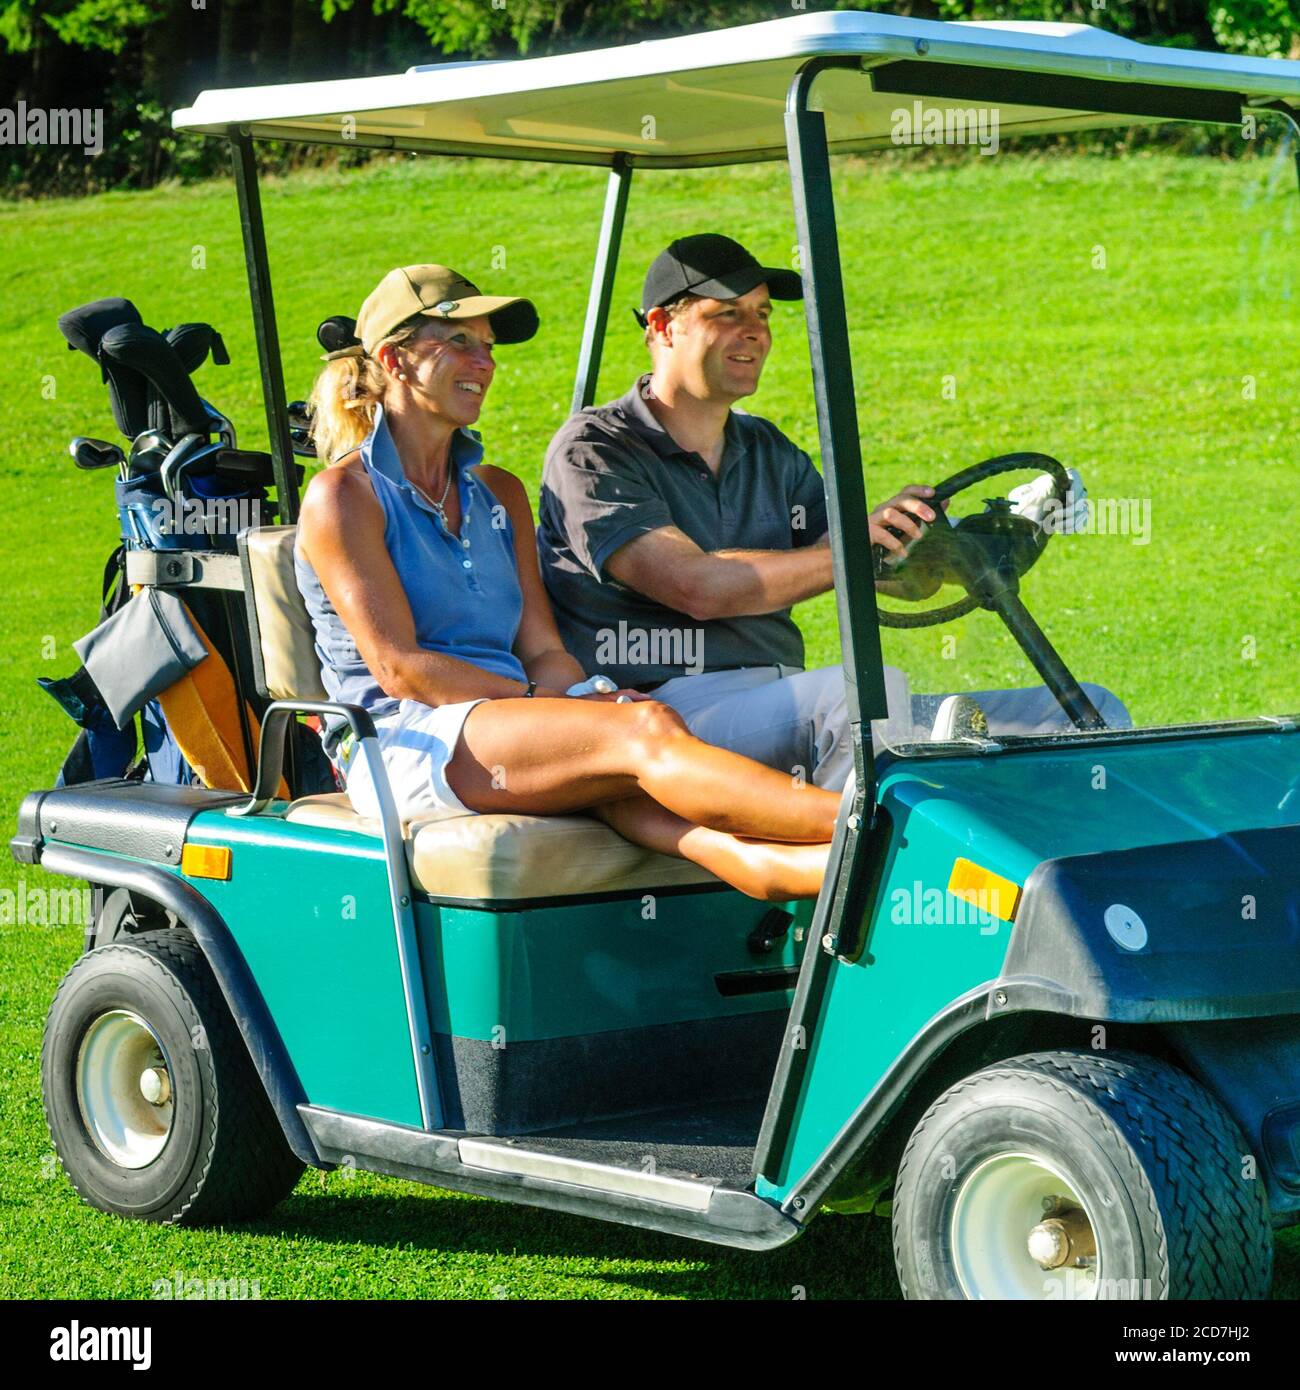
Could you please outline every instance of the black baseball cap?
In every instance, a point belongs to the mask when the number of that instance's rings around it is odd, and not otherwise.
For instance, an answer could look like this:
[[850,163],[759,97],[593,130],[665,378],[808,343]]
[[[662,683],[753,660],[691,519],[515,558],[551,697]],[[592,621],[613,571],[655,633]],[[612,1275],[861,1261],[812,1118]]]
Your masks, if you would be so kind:
[[645,316],[651,308],[668,303],[687,293],[720,300],[739,298],[765,282],[773,299],[795,300],[803,298],[802,280],[797,272],[787,269],[762,266],[755,257],[736,241],[720,234],[706,233],[677,239],[653,261],[647,273],[643,288],[641,311],[634,311],[640,324],[645,327]]

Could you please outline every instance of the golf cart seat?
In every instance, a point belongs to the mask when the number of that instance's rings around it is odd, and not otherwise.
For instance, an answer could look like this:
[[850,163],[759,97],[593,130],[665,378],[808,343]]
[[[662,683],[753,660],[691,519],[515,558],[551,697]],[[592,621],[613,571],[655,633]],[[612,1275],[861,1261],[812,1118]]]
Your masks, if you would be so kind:
[[[520,901],[717,883],[716,877],[692,863],[637,847],[598,820],[582,815],[546,816],[495,814],[427,820],[416,817],[403,823],[413,883],[434,897],[462,901]],[[245,581],[255,675],[260,693],[275,699],[326,699],[315,652],[313,627],[293,574],[294,526],[269,526],[245,530],[238,539]],[[357,814],[344,792],[302,797],[292,802],[285,815],[290,822],[379,837],[379,821]]]
[[[545,816],[494,813],[435,820],[411,819],[403,824],[412,879],[415,886],[435,897],[468,901],[519,901],[624,891],[651,890],[717,881],[696,864],[637,847],[599,821],[583,815]],[[379,820],[359,816],[343,793],[302,797],[291,804],[285,816],[290,822],[380,836]]]

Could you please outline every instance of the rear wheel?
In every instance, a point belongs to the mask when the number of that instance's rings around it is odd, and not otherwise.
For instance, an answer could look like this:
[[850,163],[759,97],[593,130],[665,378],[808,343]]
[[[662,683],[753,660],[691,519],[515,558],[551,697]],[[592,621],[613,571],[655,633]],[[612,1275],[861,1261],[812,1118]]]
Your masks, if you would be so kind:
[[54,1145],[74,1187],[91,1206],[116,1214],[159,1222],[191,1224],[246,1219],[266,1212],[294,1187],[304,1167],[289,1148],[206,959],[187,931],[147,932],[89,952],[65,975],[48,1015],[41,1057],[46,1115]]
[[1026,1055],[990,1066],[952,1087],[931,1106],[914,1131],[900,1164],[893,1212],[896,1265],[905,1296],[915,1299],[1233,1299],[1266,1297],[1271,1282],[1272,1238],[1263,1178],[1235,1122],[1206,1090],[1174,1066],[1139,1054],[1062,1051]]

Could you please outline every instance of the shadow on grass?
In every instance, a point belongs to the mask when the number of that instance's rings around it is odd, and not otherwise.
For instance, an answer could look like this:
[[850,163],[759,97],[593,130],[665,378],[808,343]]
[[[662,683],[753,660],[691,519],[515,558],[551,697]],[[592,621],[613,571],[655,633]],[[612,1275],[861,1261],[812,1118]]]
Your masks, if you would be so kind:
[[[558,1296],[556,1277],[608,1285],[614,1297],[616,1288],[640,1289],[655,1297],[782,1300],[899,1299],[888,1219],[824,1213],[793,1243],[770,1252],[742,1251],[608,1222],[488,1199],[432,1191],[398,1195],[368,1194],[344,1196],[298,1190],[269,1219],[240,1227],[250,1233],[307,1238],[337,1244],[515,1258],[540,1262],[592,1260],[611,1267],[583,1271],[547,1270],[539,1296]],[[1277,1233],[1272,1298],[1287,1300],[1300,1296],[1300,1230]],[[538,1272],[521,1267],[517,1287],[525,1292]]]
[[[340,1196],[299,1192],[286,1200],[269,1219],[240,1226],[247,1232],[356,1245],[541,1260],[595,1260],[620,1266],[574,1273],[573,1277],[639,1289],[658,1297],[782,1299],[896,1299],[900,1296],[894,1272],[889,1221],[877,1217],[822,1215],[792,1244],[771,1252],[742,1251],[607,1222],[487,1199],[374,1195]],[[526,1287],[529,1275],[521,1269],[520,1285]]]

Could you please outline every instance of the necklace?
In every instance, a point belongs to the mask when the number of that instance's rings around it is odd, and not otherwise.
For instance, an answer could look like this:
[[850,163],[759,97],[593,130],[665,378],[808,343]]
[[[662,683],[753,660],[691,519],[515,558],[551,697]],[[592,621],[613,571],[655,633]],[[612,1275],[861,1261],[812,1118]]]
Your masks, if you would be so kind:
[[449,529],[445,512],[445,503],[449,492],[451,477],[451,468],[449,463],[447,469],[447,474],[441,498],[436,501],[421,487],[411,479],[411,484],[430,505],[433,509],[444,529]]

